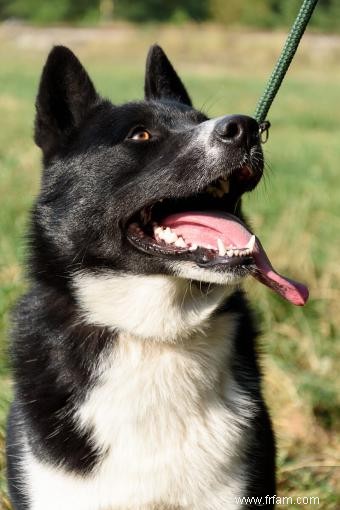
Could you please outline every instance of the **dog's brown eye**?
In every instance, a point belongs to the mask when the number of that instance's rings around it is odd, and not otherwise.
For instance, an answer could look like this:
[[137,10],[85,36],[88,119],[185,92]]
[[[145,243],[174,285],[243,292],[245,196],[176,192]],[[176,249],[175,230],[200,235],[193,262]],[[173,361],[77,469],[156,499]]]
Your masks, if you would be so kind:
[[151,139],[151,135],[150,132],[143,128],[139,128],[136,128],[130,133],[129,138],[136,141],[142,142],[147,141]]

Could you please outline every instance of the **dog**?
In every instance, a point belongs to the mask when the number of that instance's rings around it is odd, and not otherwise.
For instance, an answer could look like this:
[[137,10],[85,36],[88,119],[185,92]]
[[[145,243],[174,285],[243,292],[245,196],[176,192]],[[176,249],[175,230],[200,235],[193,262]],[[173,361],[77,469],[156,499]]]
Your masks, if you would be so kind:
[[282,277],[273,269],[258,238],[246,223],[241,210],[241,195],[254,189],[264,173],[258,122],[245,115],[230,115],[212,119],[193,107],[188,92],[162,49],[156,45],[150,48],[146,64],[145,99],[117,106],[99,96],[82,64],[67,47],[53,47],[43,70],[36,102],[35,141],[42,151],[43,169],[40,193],[33,206],[30,229],[28,266],[29,288],[14,312],[11,350],[16,391],[8,419],[7,452],[9,491],[14,510],[237,510],[257,507],[252,498],[262,498],[262,508],[274,508],[275,482],[275,446],[270,418],[262,396],[259,362],[256,347],[257,327],[240,285],[244,277],[251,275],[297,305],[304,304],[308,293],[302,285]]

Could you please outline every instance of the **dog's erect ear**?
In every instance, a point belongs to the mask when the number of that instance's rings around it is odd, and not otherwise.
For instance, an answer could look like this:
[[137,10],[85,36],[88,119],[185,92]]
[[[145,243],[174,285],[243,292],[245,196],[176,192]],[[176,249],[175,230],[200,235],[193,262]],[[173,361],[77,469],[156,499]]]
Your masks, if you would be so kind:
[[67,138],[70,133],[79,125],[99,99],[94,87],[87,73],[77,58],[68,48],[61,46],[55,46],[50,53],[42,73],[36,104],[35,135],[35,141],[42,150],[45,158],[54,154]]
[[189,106],[193,106],[191,100],[184,86],[170,62],[162,49],[158,45],[154,45],[150,49],[147,57],[145,83],[145,99],[171,99],[176,100]]

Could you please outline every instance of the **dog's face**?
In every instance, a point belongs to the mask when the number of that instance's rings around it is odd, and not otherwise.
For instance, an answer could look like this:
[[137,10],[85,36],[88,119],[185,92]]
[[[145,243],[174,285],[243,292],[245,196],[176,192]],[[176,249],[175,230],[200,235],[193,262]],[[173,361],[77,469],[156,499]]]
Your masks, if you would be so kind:
[[[210,120],[203,114],[193,108],[186,90],[160,47],[153,47],[148,56],[145,85],[145,101],[116,106],[98,97],[89,78],[79,62],[69,50],[59,47],[52,51],[45,67],[37,101],[36,140],[43,151],[45,164],[42,191],[37,205],[35,230],[41,241],[38,249],[44,248],[44,258],[62,262],[67,273],[85,267],[110,267],[128,272],[147,273],[160,273],[187,272],[188,278],[195,277],[191,273],[213,261],[214,253],[218,254],[218,244],[210,248],[185,246],[182,236],[178,236],[177,243],[168,243],[154,234],[155,226],[170,214],[188,211],[218,211],[237,214],[239,199],[242,193],[253,188],[262,176],[263,161],[256,120],[243,116],[233,116]],[[229,277],[240,273],[241,268],[250,262],[246,257],[230,257],[230,264],[217,265],[199,272],[209,271],[210,276],[202,279],[214,279],[213,272]]]
[[75,272],[97,270],[101,268],[136,274],[170,274],[184,278],[232,285],[257,266],[255,252],[261,250],[248,230],[240,220],[240,196],[255,187],[262,176],[263,160],[257,121],[249,117],[236,115],[210,120],[192,107],[188,93],[162,50],[155,45],[149,52],[146,69],[145,100],[116,106],[98,96],[86,72],[72,52],[63,47],[57,47],[51,52],[43,72],[38,96],[35,138],[43,153],[45,167],[42,182],[42,190],[34,211],[33,234],[33,263],[37,265],[37,273],[53,279],[64,286]]

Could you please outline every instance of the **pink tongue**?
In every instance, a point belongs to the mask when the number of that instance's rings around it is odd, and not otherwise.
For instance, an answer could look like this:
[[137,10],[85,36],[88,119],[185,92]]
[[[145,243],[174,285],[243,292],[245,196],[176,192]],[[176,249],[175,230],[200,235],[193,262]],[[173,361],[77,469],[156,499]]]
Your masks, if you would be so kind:
[[[178,236],[182,236],[187,243],[217,250],[217,238],[221,239],[226,249],[231,247],[238,248],[245,248],[252,235],[241,221],[233,215],[227,214],[223,216],[211,213],[195,212],[188,212],[175,214],[167,217],[162,221],[162,226],[171,228]],[[275,271],[270,262],[259,240],[256,237],[256,242],[252,253],[257,269],[257,273],[253,274],[255,278],[275,291],[293,304],[301,306],[305,304],[308,298],[308,290],[304,285],[284,277]]]

